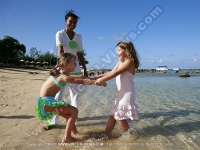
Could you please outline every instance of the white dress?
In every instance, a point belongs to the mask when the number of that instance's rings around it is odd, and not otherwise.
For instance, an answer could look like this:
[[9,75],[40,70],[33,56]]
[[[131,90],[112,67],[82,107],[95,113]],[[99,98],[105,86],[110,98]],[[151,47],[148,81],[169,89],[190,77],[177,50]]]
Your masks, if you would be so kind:
[[139,107],[138,106],[135,102],[135,92],[133,78],[134,80],[134,75],[128,71],[127,71],[122,74],[121,74],[116,77],[116,88],[115,97],[115,101],[111,103],[110,115],[115,116],[113,117],[117,120],[124,120],[129,118],[132,120],[139,120],[138,111],[137,111]]

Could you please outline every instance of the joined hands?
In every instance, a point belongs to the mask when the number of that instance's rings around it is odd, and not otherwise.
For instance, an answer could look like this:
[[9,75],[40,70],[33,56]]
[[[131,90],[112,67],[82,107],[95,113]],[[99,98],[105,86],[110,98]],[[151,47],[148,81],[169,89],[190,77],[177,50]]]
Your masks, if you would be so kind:
[[81,77],[84,78],[84,84],[89,85],[94,84],[98,86],[100,86],[107,87],[107,83],[104,81],[99,82],[100,79],[90,78]]
[[100,86],[107,87],[107,83],[99,78],[99,80],[98,78],[94,84],[98,86]]

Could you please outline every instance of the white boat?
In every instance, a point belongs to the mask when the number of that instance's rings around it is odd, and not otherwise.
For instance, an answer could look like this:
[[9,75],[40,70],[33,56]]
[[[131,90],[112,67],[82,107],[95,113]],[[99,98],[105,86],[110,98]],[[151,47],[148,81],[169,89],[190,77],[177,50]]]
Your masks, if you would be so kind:
[[159,66],[155,69],[158,71],[167,71],[168,70],[167,66]]
[[174,71],[179,71],[181,69],[179,68],[173,68]]

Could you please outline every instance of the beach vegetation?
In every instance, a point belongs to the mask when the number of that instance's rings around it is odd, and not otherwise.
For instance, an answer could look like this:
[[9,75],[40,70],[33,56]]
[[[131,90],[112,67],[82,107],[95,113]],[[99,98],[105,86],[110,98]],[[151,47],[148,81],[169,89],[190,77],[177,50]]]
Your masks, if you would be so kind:
[[33,58],[36,58],[40,56],[41,54],[41,50],[37,50],[37,48],[36,47],[32,47],[29,51],[29,56]]
[[[23,44],[22,44],[16,39],[10,36],[4,36],[4,38],[2,39],[0,39],[0,63],[6,66],[17,67],[17,66],[24,67],[34,67],[47,68],[51,68],[56,65],[57,61],[57,56],[55,56],[53,52],[48,51],[44,53],[40,52],[43,50],[39,50],[35,47],[32,47],[29,51],[28,53],[26,50],[26,46]],[[90,63],[85,59],[84,58],[85,64],[86,64]],[[86,56],[86,53],[83,53],[84,56]],[[80,62],[79,65],[81,66]]]
[[11,60],[12,60],[13,63],[17,61],[17,58],[25,55],[26,51],[26,46],[23,44],[22,44],[16,39],[10,36],[4,36],[4,38],[2,39],[0,39],[0,60],[6,62],[4,63],[8,63],[9,58]]

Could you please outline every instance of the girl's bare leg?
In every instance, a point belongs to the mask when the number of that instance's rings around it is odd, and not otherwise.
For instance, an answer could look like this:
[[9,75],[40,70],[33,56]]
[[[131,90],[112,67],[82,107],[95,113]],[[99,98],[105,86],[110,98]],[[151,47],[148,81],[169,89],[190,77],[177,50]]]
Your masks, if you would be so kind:
[[126,120],[117,120],[118,123],[121,129],[125,132],[127,132],[129,128],[129,126]]
[[61,142],[68,143],[72,142],[71,132],[73,134],[77,134],[77,130],[75,126],[76,117],[75,117],[72,115],[69,116],[68,114],[66,117],[67,118],[66,121],[66,127],[65,134],[62,140],[63,141]]
[[[76,127],[74,123],[74,126],[71,131],[71,134],[74,135],[78,134],[77,128]],[[70,115],[60,115],[66,119],[66,123],[67,123],[69,118],[70,118]]]
[[109,120],[108,121],[105,129],[105,133],[109,133],[113,130],[116,123],[116,121],[113,116],[109,116]]
[[63,106],[53,107],[45,106],[45,111],[48,112],[52,112],[52,111],[59,115],[64,117],[65,118],[67,123],[66,126],[65,135],[62,141],[63,142],[68,142],[66,143],[72,142],[71,133],[72,132],[76,134],[77,132],[75,125],[75,123],[78,113],[78,109],[72,106],[68,105],[69,106]]
[[74,123],[74,126],[71,131],[71,134],[74,135],[78,134],[77,128],[76,127]]

